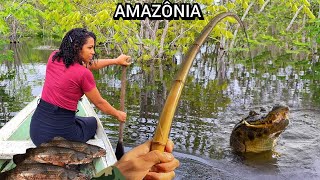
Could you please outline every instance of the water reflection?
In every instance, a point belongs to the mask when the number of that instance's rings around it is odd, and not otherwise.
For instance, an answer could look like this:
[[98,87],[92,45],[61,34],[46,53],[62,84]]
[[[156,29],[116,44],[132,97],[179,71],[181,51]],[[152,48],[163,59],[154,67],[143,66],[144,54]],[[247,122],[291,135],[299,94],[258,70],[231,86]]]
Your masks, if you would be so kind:
[[[320,90],[318,86],[320,65],[316,58],[311,61],[295,61],[285,56],[273,58],[267,53],[253,59],[254,67],[250,62],[234,59],[229,59],[225,56],[219,55],[212,55],[214,48],[208,46],[201,49],[203,53],[198,55],[187,79],[171,130],[170,137],[175,143],[175,149],[182,164],[178,171],[177,179],[241,179],[270,178],[274,179],[319,178],[319,132],[320,127],[319,96]],[[167,94],[176,71],[179,67],[179,56],[175,61],[155,61],[153,65],[139,62],[128,68],[128,76],[126,104],[128,115],[128,120],[125,130],[125,146],[134,146],[152,137]],[[16,54],[15,61],[3,63],[0,67],[1,73],[6,73],[13,69],[16,73],[13,78],[0,81],[0,127],[4,124],[37,95],[41,92],[42,85],[45,73],[45,64],[51,51],[32,49],[38,44],[19,45],[15,49]],[[281,136],[275,150],[278,156],[268,153],[243,157],[232,154],[229,147],[229,137],[234,124],[246,116],[250,109],[265,106],[270,107],[278,103],[287,105],[291,108],[290,123],[287,129]],[[120,91],[120,67],[113,66],[94,72],[98,88],[103,96],[112,104],[119,107]],[[118,122],[113,118],[98,112],[114,145],[117,141]]]
[[1,74],[13,74],[7,77],[0,81],[0,91],[1,96],[0,101],[0,105],[1,109],[0,114],[0,126],[4,125],[4,123],[8,121],[15,115],[25,106],[36,96],[40,94],[44,77],[45,69],[45,62],[44,57],[49,55],[49,52],[43,51],[34,51],[29,44],[13,43],[9,45],[9,49],[14,52],[14,61],[6,61],[0,66],[0,70]]

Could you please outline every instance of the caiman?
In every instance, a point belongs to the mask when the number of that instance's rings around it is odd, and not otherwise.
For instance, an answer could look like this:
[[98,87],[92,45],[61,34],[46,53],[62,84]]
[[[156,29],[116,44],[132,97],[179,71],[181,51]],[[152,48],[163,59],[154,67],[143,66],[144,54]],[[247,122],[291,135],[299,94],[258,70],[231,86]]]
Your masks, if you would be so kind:
[[289,117],[288,119],[289,112],[289,108],[284,106],[275,106],[268,114],[258,113],[254,111],[250,111],[248,116],[240,121],[240,122],[236,124],[232,131],[230,138],[230,145],[233,151],[242,153],[249,152],[259,153],[260,152],[272,150],[276,143],[276,140],[279,136],[285,129],[289,123]]

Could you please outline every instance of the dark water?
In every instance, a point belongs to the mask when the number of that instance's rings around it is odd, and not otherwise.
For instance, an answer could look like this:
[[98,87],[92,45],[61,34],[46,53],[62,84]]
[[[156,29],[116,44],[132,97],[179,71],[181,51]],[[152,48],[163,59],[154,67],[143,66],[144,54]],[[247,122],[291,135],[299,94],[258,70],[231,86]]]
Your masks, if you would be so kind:
[[[275,56],[270,53],[261,53],[253,59],[254,63],[233,58],[216,58],[210,54],[210,48],[202,47],[202,53],[198,55],[188,77],[172,127],[170,138],[175,142],[175,155],[181,162],[181,166],[176,170],[177,175],[176,179],[320,179],[320,140],[319,136],[320,128],[320,100],[319,96],[320,90],[318,83],[320,79],[319,70],[320,70],[319,57],[306,57],[295,61],[293,56]],[[152,138],[158,118],[175,73],[179,67],[170,61],[166,61],[142,64],[136,61],[128,70],[126,105],[128,116],[125,133],[125,144],[128,149]],[[45,73],[45,64],[51,50],[45,50],[33,49],[44,44],[32,42],[24,44],[18,44],[15,50],[15,62],[4,62],[0,67],[1,75],[13,70],[15,75],[0,81],[0,127],[8,121],[36,96],[40,94]],[[283,104],[290,107],[290,124],[280,137],[274,151],[260,154],[250,154],[245,157],[236,156],[231,151],[229,145],[229,138],[234,124],[246,116],[250,109],[263,107],[270,108],[275,104]],[[112,66],[102,70],[94,72],[98,87],[102,95],[112,104],[119,108],[120,68]],[[98,112],[100,117],[113,144],[117,143],[117,136],[118,122],[111,117]],[[180,60],[177,54],[177,65]]]

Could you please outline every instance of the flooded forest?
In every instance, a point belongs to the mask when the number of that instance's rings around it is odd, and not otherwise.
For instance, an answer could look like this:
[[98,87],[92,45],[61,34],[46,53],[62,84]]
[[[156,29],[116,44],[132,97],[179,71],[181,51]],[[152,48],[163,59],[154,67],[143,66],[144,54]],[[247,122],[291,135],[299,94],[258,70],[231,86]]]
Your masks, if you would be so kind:
[[[206,25],[217,15],[224,12],[231,12],[237,14],[245,26],[246,34],[234,18],[228,17],[219,22],[213,29],[205,43],[200,47],[189,72],[173,120],[169,137],[175,144],[174,154],[182,163],[176,171],[176,179],[320,179],[320,171],[319,135],[320,129],[320,90],[319,86],[320,76],[320,0],[252,0],[188,1],[184,3],[199,3],[205,20],[121,20],[114,20],[113,15],[118,2],[110,1],[94,1],[84,0],[78,1],[26,0],[3,0],[0,4],[0,128],[37,96],[41,94],[48,57],[52,51],[58,49],[62,38],[66,32],[75,27],[84,27],[97,35],[96,50],[97,58],[113,58],[123,53],[131,56],[133,63],[127,68],[127,84],[125,108],[128,116],[124,132],[124,144],[127,151],[153,137],[160,115],[176,74],[179,70],[188,50]],[[274,149],[268,152],[248,154],[244,157],[233,153],[230,144],[230,136],[235,124],[248,116],[250,111],[265,109],[269,111],[276,105],[286,105],[289,109],[289,124],[281,134]],[[101,95],[119,109],[121,67],[111,66],[97,71],[92,71]],[[116,119],[99,111],[95,107],[114,148],[117,144],[119,123]]]

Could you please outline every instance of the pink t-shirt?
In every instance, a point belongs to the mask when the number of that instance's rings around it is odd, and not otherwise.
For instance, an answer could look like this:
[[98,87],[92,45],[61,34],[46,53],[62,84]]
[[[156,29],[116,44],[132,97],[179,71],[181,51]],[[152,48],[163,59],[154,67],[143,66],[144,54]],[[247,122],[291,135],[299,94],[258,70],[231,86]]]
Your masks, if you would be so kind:
[[83,96],[84,92],[87,92],[91,90],[96,86],[94,78],[92,72],[88,69],[81,65],[77,63],[72,65],[67,68],[61,59],[58,63],[57,59],[52,63],[52,56],[58,51],[54,51],[49,57],[46,69],[46,76],[41,98],[45,101],[55,105],[69,110],[76,111],[79,99]]

